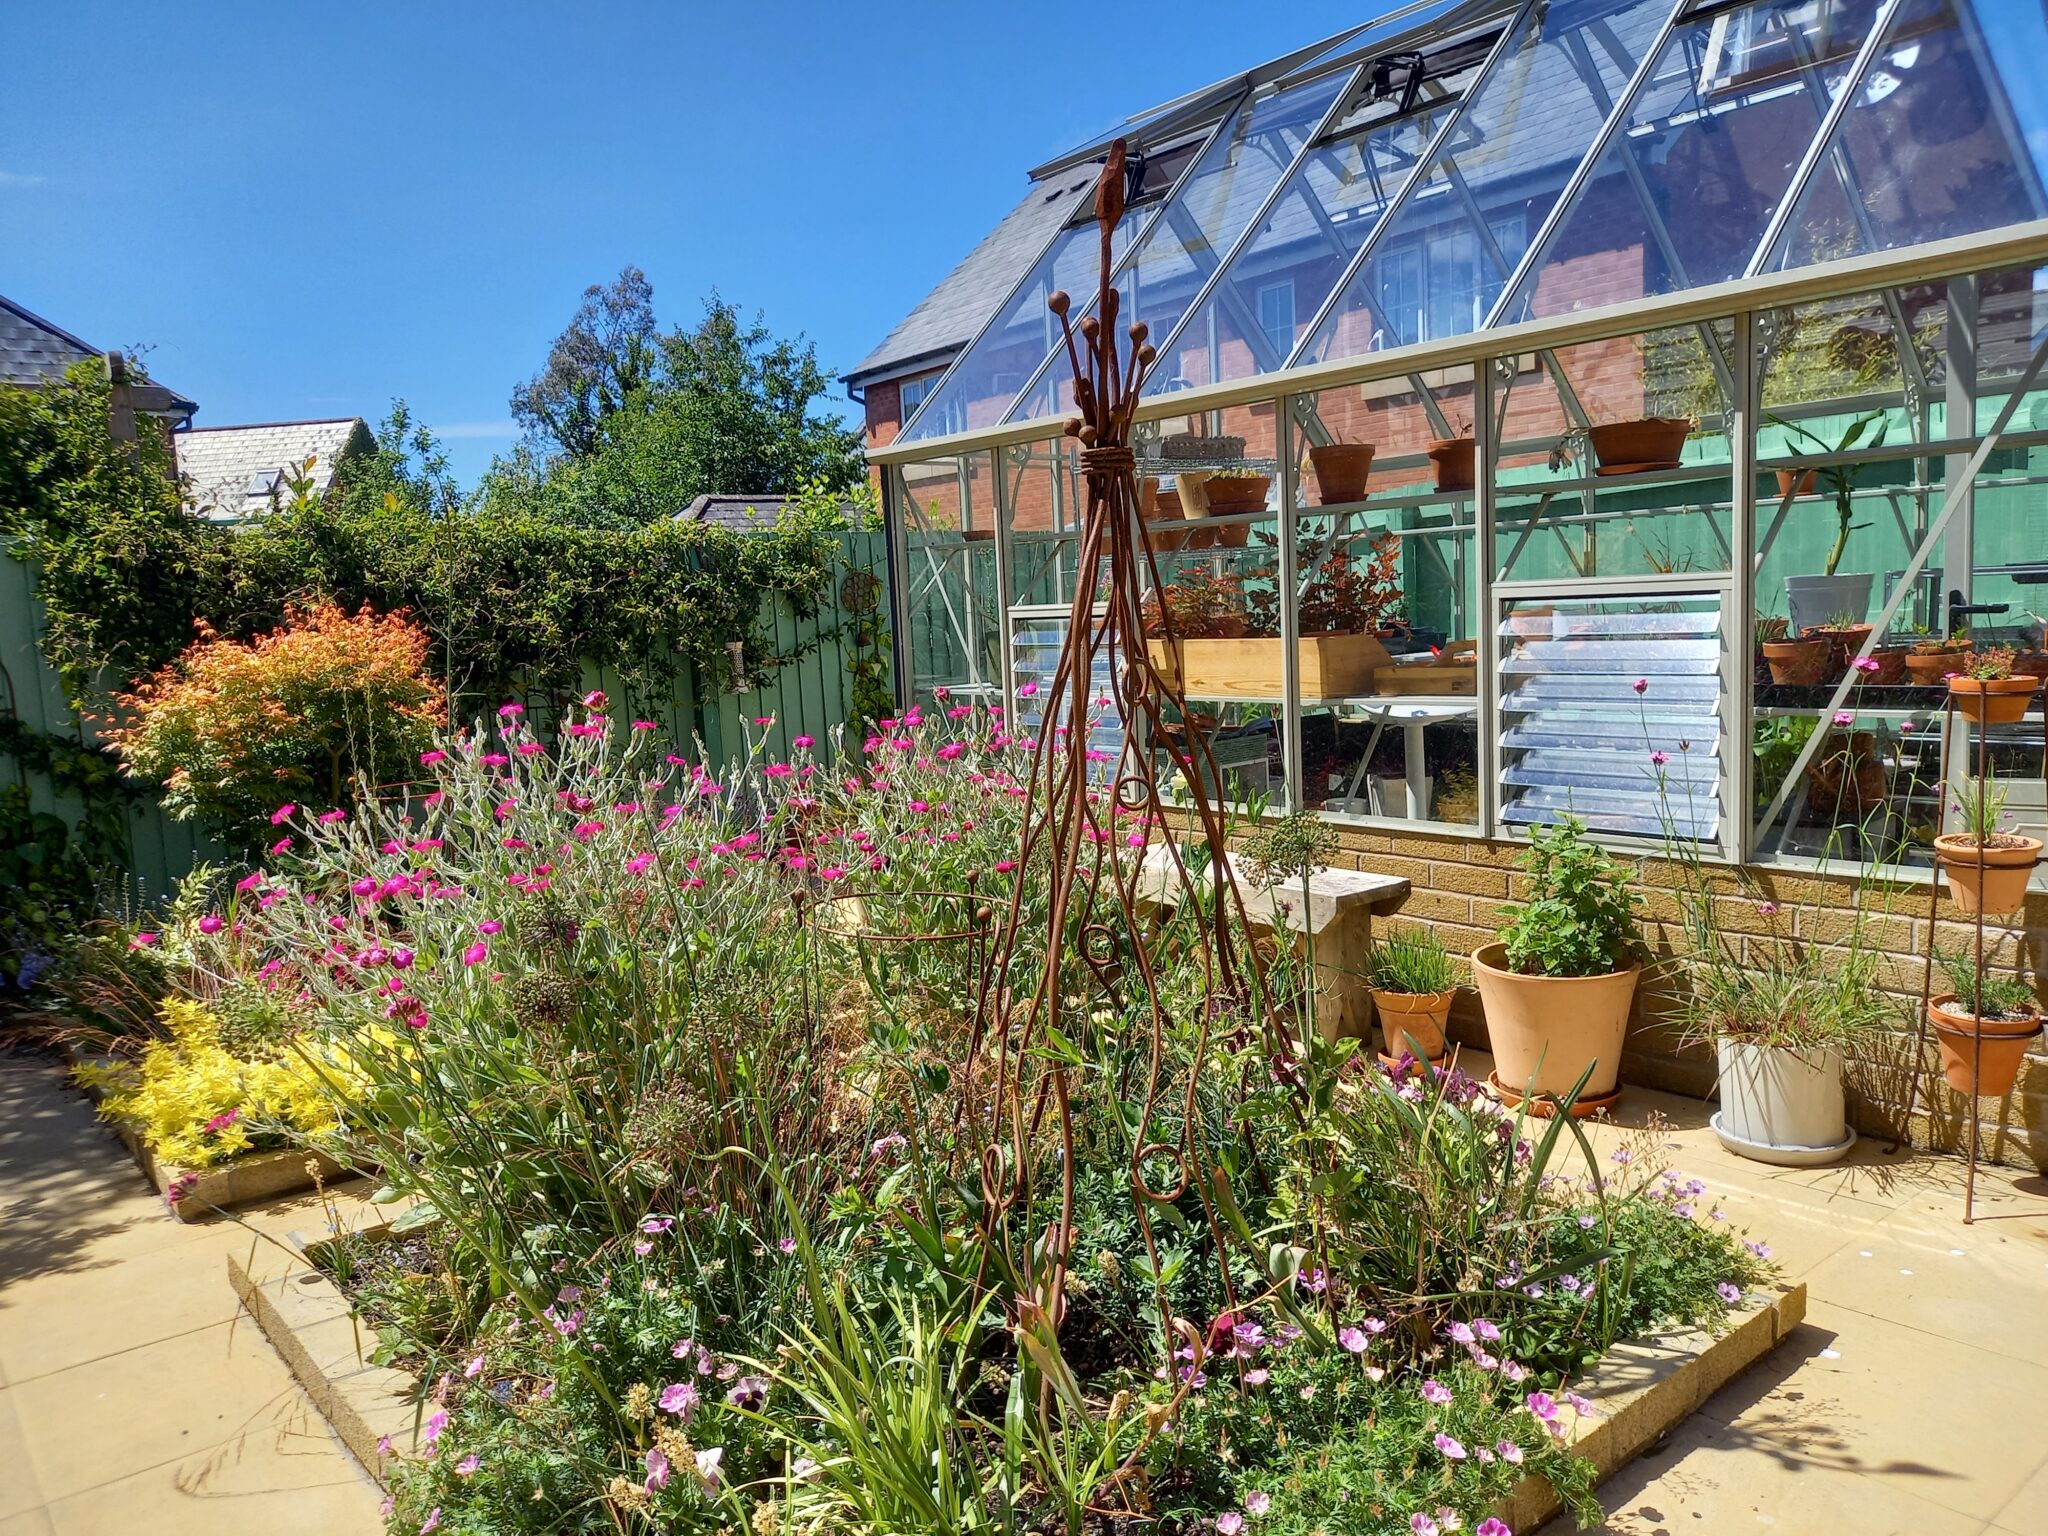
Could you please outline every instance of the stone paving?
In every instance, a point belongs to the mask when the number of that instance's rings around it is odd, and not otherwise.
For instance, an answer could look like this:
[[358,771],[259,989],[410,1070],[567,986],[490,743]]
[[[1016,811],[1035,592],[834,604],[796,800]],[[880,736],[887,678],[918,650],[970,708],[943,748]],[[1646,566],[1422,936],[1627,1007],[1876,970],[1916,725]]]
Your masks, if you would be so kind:
[[[1662,1117],[1671,1164],[1709,1183],[1708,1200],[1772,1245],[1789,1278],[1809,1284],[1808,1321],[1758,1367],[1725,1388],[1663,1444],[1602,1487],[1606,1532],[1629,1536],[1810,1536],[2048,1536],[2048,1180],[1992,1168],[1979,1175],[1979,1222],[1961,1226],[1961,1164],[1864,1143],[1837,1169],[1773,1171],[1721,1151],[1699,1102],[1633,1089],[1622,1102],[1624,1127]],[[325,1216],[310,1198],[275,1203],[235,1223],[183,1226],[169,1217],[120,1147],[47,1061],[0,1055],[0,1536],[216,1536],[223,1528],[330,1536],[378,1533],[377,1490],[324,1426],[228,1289],[224,1257],[272,1234],[320,1226]],[[1628,1131],[1604,1126],[1592,1132],[1603,1157]],[[1559,1519],[1540,1536],[1565,1536],[1571,1525]]]

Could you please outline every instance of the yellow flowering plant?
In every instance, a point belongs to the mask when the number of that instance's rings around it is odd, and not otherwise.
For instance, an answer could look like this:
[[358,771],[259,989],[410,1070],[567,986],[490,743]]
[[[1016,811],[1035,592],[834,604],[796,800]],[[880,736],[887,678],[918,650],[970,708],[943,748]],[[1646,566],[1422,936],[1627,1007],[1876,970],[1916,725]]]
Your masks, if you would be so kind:
[[[80,1066],[76,1075],[83,1084],[105,1090],[101,1115],[130,1124],[158,1158],[176,1167],[205,1168],[250,1151],[268,1150],[335,1132],[338,1122],[313,1069],[292,1050],[250,1060],[236,1055],[222,1044],[220,1015],[202,1003],[171,998],[160,1006],[166,1037],[149,1044],[139,1062]],[[329,1075],[348,1071],[345,1063],[325,1062]]]

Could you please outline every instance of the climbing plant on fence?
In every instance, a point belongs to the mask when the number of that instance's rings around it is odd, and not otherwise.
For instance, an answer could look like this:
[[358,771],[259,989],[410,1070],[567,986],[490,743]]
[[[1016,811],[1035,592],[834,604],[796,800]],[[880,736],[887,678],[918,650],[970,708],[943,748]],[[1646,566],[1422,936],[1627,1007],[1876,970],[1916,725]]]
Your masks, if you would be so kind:
[[574,693],[586,662],[609,668],[637,688],[661,689],[690,667],[716,688],[734,683],[736,641],[739,672],[754,680],[783,662],[760,623],[764,598],[780,598],[803,617],[813,613],[838,571],[847,502],[868,495],[810,488],[768,530],[741,532],[715,525],[667,521],[624,530],[570,526],[531,512],[467,513],[391,491],[377,504],[302,494],[255,526],[233,529],[198,521],[182,510],[170,453],[153,437],[134,452],[110,440],[104,366],[84,362],[60,388],[0,392],[0,531],[16,535],[19,554],[37,564],[46,654],[75,700],[96,700],[169,661],[193,637],[195,620],[226,638],[246,640],[279,628],[292,605],[327,600],[348,611],[406,612],[434,638],[433,666],[458,697],[489,698],[518,686]]

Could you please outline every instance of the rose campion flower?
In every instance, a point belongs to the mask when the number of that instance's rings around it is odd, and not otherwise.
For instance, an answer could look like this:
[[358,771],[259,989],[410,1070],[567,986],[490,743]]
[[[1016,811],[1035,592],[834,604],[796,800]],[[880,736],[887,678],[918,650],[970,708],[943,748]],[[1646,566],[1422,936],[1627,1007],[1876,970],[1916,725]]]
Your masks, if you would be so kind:
[[473,967],[481,963],[488,957],[488,945],[480,940],[468,946],[463,953],[463,961],[466,966]]
[[208,914],[199,919],[198,926],[200,932],[209,935],[218,933],[225,927],[225,920],[217,914]]

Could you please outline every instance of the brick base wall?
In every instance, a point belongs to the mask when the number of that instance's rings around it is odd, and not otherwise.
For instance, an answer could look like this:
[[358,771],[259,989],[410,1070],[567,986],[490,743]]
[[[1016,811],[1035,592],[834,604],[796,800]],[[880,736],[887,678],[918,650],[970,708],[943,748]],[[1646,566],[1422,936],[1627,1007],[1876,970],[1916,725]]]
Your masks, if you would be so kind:
[[[1503,907],[1525,893],[1528,877],[1514,867],[1524,845],[1472,837],[1339,826],[1342,866],[1400,875],[1412,881],[1413,895],[1393,920],[1428,926],[1451,951],[1464,956],[1497,937]],[[1931,894],[1926,880],[1906,880],[1867,890],[1865,930],[1884,946],[1880,984],[1901,1001],[1901,1033],[1873,1042],[1848,1072],[1851,1121],[1862,1134],[1889,1139],[1900,1134],[1909,1091],[1913,1019],[1921,995]],[[1755,900],[1778,902],[1780,930],[1826,942],[1844,938],[1854,920],[1855,884],[1851,879],[1756,866],[1745,872],[1751,889],[1742,892],[1734,871],[1713,871],[1724,932],[1764,935],[1770,926]],[[1711,1047],[1684,1044],[1664,1016],[1675,977],[1652,975],[1639,991],[1623,1063],[1623,1081],[1704,1098],[1712,1092],[1716,1075]],[[2003,1100],[1980,1100],[1980,1143],[1984,1160],[2048,1171],[2048,1036],[2034,1041],[2014,1091]],[[2031,979],[2038,989],[2048,969],[2048,893],[2031,893],[2024,916],[1986,925],[1986,963]],[[1945,1085],[1930,1034],[1918,1104],[1910,1131],[1914,1145],[1959,1151],[1968,1135],[1968,1101]],[[1647,939],[1660,957],[1680,954],[1685,942],[1675,887],[1681,871],[1660,858],[1641,861]],[[1933,915],[1936,941],[1947,950],[1964,951],[1973,943],[1974,926],[1953,907],[1943,890]],[[1462,1043],[1484,1049],[1487,1039],[1476,993],[1465,987],[1453,1013],[1452,1035]],[[1937,967],[1935,993],[1946,991]]]

